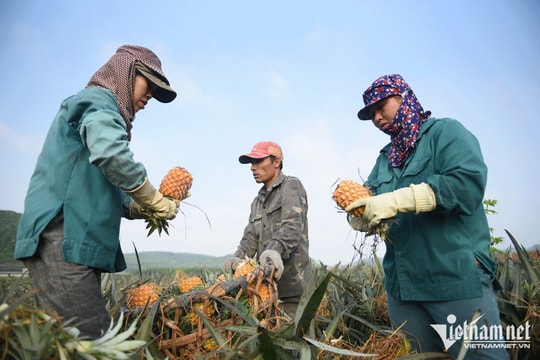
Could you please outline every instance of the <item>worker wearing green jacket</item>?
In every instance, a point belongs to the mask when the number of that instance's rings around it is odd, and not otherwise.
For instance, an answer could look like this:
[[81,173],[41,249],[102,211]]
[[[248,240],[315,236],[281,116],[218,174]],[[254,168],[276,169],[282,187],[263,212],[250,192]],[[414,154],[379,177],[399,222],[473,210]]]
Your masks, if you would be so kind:
[[120,245],[119,236],[121,217],[140,220],[148,215],[163,219],[173,219],[178,211],[179,202],[168,199],[156,190],[148,180],[145,167],[134,159],[130,146],[132,122],[136,112],[143,109],[152,98],[167,104],[177,96],[162,71],[160,59],[150,50],[140,46],[124,45],[94,74],[84,89],[63,101],[57,114],[51,125],[31,179],[25,201],[25,207],[18,228],[15,249],[15,258],[23,261],[28,269],[40,307],[48,311],[55,312],[72,325],[77,326],[83,336],[95,338],[108,328],[111,318],[107,312],[101,290],[101,273],[125,270],[126,266]]
[[[445,350],[444,335],[434,330],[439,325],[455,326],[470,323],[476,310],[481,312],[480,324],[500,326],[499,311],[494,290],[500,286],[495,276],[496,265],[489,255],[491,236],[483,206],[483,199],[487,178],[487,168],[484,162],[479,144],[475,136],[456,120],[432,118],[430,112],[423,109],[412,90],[399,74],[392,74],[379,77],[363,94],[364,106],[357,115],[362,120],[371,120],[376,127],[390,136],[391,142],[383,148],[366,182],[374,196],[357,200],[345,210],[350,211],[361,206],[366,206],[362,218],[347,217],[355,230],[373,232],[382,224],[389,225],[384,260],[385,281],[391,324],[409,334],[414,348],[420,352],[441,352]],[[505,359],[508,355],[504,349],[477,349],[468,350],[467,359]],[[458,339],[446,349],[455,358],[460,350],[462,339]]]

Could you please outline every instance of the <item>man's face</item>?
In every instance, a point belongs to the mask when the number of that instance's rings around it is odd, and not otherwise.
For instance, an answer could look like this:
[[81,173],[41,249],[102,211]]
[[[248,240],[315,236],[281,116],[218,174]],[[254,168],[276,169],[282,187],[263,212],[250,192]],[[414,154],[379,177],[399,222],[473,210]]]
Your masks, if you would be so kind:
[[269,156],[262,159],[252,159],[250,168],[253,174],[254,179],[258,183],[263,183],[268,188],[274,181],[278,176],[280,172],[280,167],[281,159],[275,159],[272,162],[272,158]]

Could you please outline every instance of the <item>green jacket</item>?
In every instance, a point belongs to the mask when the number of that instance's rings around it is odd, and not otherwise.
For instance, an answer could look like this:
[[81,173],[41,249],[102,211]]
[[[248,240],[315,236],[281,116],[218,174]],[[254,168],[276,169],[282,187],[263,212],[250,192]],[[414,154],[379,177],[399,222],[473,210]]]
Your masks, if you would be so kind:
[[272,185],[269,191],[263,186],[260,190],[257,197],[252,202],[249,220],[237,250],[234,255],[240,258],[247,256],[251,258],[258,258],[263,251],[267,249],[276,251],[280,253],[284,264],[284,271],[277,285],[280,298],[298,296],[303,293],[312,271],[309,255],[308,226],[307,215],[308,205],[306,192],[301,182],[296,177],[280,174],[279,178]]
[[121,218],[130,199],[120,189],[132,189],[141,184],[146,176],[146,171],[143,165],[135,161],[129,147],[125,122],[120,115],[115,96],[109,90],[102,88],[88,88],[64,100],[50,128],[31,179],[25,201],[25,207],[18,227],[15,251],[15,259],[29,258],[35,254],[41,233],[52,219],[60,212],[64,213],[64,229],[63,251],[66,261],[97,268],[106,272],[124,271],[126,264],[120,247],[119,234]]
[[399,214],[389,232],[383,264],[385,272],[385,285],[388,292],[395,297],[404,301],[443,301],[482,296],[482,290],[475,261],[479,261],[490,273],[495,274],[496,263],[489,257],[490,233],[483,205],[483,200],[487,177],[487,170],[477,138],[455,120],[431,118],[420,127],[416,148],[410,155],[402,169],[389,167],[387,160],[390,144],[383,148],[366,183],[376,195],[423,182],[428,183],[435,193],[437,206],[433,212],[419,214],[409,213]]

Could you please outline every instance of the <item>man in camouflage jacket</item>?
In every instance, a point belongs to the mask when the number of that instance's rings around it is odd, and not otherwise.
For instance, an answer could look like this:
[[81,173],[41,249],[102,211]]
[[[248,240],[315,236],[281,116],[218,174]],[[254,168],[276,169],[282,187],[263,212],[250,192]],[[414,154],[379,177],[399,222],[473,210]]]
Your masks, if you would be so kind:
[[294,315],[299,301],[311,274],[311,261],[309,257],[308,225],[307,216],[308,205],[306,191],[298,178],[282,174],[283,162],[283,156],[281,148],[278,144],[271,142],[260,142],[255,145],[250,153],[240,156],[239,161],[243,164],[251,163],[251,171],[256,182],[264,184],[251,204],[251,210],[249,221],[233,258],[226,260],[223,266],[223,271],[232,272],[244,257],[256,258],[262,266],[269,263],[274,265],[279,295],[284,309],[289,315]]

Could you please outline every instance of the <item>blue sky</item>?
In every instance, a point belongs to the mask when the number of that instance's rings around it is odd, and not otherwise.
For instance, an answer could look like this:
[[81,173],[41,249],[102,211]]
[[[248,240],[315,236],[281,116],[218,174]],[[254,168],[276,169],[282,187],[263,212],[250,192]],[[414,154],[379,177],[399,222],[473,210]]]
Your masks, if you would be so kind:
[[260,186],[253,181],[248,166],[239,164],[238,156],[249,151],[254,142],[270,139],[283,145],[285,173],[299,177],[308,191],[311,256],[328,264],[349,262],[355,254],[353,243],[360,243],[331,199],[332,186],[338,178],[360,180],[368,175],[380,148],[389,140],[369,123],[357,120],[356,113],[362,105],[361,94],[377,76],[399,72],[411,86],[425,109],[431,110],[434,117],[451,117],[460,121],[479,138],[490,173],[485,198],[498,200],[497,214],[487,217],[497,236],[505,237],[503,249],[511,245],[503,229],[507,229],[525,246],[540,243],[538,227],[539,179],[537,143],[540,136],[538,113],[540,94],[540,2],[533,0],[377,1],[155,1],[26,1],[0,0],[0,67],[3,79],[0,85],[0,209],[22,212],[27,186],[44,138],[61,101],[84,87],[94,72],[123,44],[143,45],[155,51],[162,60],[164,70],[179,96],[171,105],[153,102],[137,115],[134,125],[132,146],[136,159],[146,165],[150,179],[157,185],[170,166],[185,166],[195,177],[189,202],[205,212],[185,203],[169,236],[147,238],[143,222],[124,221],[120,238],[125,252],[132,252],[134,241],[139,251],[162,250],[220,256],[234,252],[248,217],[250,203]]

